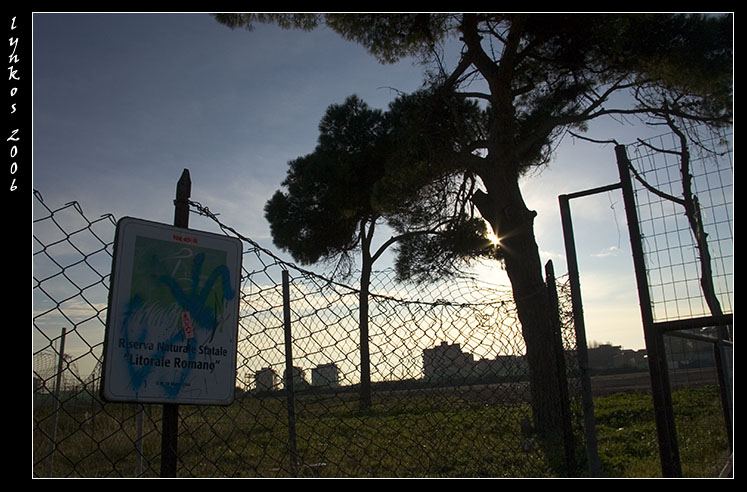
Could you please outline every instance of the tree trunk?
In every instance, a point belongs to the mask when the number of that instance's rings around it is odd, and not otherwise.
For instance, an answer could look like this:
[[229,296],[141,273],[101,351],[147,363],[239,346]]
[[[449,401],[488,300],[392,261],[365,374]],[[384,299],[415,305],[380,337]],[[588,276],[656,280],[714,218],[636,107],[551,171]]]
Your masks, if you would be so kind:
[[566,383],[565,374],[560,374],[562,347],[557,347],[557,338],[554,334],[553,310],[544,279],[541,262],[533,228],[535,213],[527,208],[521,195],[517,177],[508,173],[497,171],[494,165],[492,176],[482,178],[489,193],[478,193],[473,197],[473,201],[501,241],[506,271],[510,280],[526,347],[535,431],[554,451],[555,458],[563,460],[563,417],[566,412],[567,399],[563,398]]
[[368,269],[364,268],[361,275],[359,307],[360,348],[361,367],[360,374],[361,380],[360,385],[360,409],[365,410],[371,407],[371,387],[370,364],[369,341],[369,297],[368,299],[370,276],[370,266]]
[[359,306],[360,361],[361,366],[360,371],[360,388],[359,403],[360,409],[364,411],[370,408],[372,404],[371,391],[370,359],[369,344],[369,288],[373,262],[370,253],[370,236],[373,234],[366,234],[365,225],[361,224],[362,238],[361,244],[362,256],[362,263],[360,283]]

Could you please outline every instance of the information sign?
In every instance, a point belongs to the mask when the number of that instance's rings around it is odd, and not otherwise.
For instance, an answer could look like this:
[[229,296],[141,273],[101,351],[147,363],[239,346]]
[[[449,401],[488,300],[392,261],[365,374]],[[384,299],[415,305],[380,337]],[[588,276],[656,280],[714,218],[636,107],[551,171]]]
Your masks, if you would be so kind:
[[228,405],[233,401],[235,387],[239,297],[242,243],[235,238],[131,218],[122,218],[117,225],[102,371],[102,397],[107,401],[155,403]]

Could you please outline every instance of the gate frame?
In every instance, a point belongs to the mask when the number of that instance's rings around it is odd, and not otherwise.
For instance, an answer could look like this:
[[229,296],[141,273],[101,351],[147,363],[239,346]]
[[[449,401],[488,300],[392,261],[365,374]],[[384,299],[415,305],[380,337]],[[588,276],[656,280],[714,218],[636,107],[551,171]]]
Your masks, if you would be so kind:
[[582,302],[579,270],[570,207],[570,200],[613,190],[621,187],[619,183],[568,194],[558,196],[559,201],[571,295],[574,327],[576,335],[577,355],[579,365],[585,433],[585,443],[589,472],[591,477],[600,477],[601,469],[599,460],[595,424],[594,409],[588,360],[588,348]]
[[[632,183],[629,171],[631,165],[624,145],[615,145],[615,152],[620,182],[570,194],[559,195],[559,199],[572,301],[572,306],[579,353],[578,354],[584,403],[587,457],[589,461],[589,471],[592,476],[598,476],[599,467],[588,361],[588,352],[581,296],[578,265],[570,211],[570,200],[618,189],[622,191],[631,247],[650,376],[662,472],[663,477],[682,477],[682,471],[671,396],[671,390],[664,341],[664,336],[680,330],[712,326],[719,327],[733,326],[733,314],[660,322],[654,320],[644,257],[642,236],[640,230]],[[734,344],[720,335],[717,340],[706,340],[714,343],[721,396],[728,439],[732,446],[731,400],[722,362],[722,352],[724,345]]]
[[[733,314],[728,314],[660,322],[654,320],[653,312],[644,257],[642,236],[639,227],[638,217],[630,172],[632,165],[627,155],[626,146],[619,144],[614,147],[623,196],[633,257],[636,281],[648,358],[663,477],[682,477],[682,471],[672,405],[670,384],[664,342],[664,335],[678,330],[711,326],[718,327],[733,326]],[[731,443],[730,415],[724,371],[719,354],[721,347],[717,344],[716,349],[718,374],[727,431]]]
[[682,476],[671,397],[671,388],[668,376],[663,337],[663,331],[655,329],[643,257],[642,243],[632,191],[632,186],[625,162],[621,157],[625,152],[624,146],[616,146],[620,182],[615,184],[559,196],[566,252],[571,288],[574,323],[577,334],[584,401],[587,455],[591,476],[599,476],[599,466],[588,360],[588,351],[580,287],[579,273],[569,205],[570,199],[588,196],[617,189],[622,189],[633,257],[634,267],[648,361],[658,440],[663,476],[668,477],[678,477]]

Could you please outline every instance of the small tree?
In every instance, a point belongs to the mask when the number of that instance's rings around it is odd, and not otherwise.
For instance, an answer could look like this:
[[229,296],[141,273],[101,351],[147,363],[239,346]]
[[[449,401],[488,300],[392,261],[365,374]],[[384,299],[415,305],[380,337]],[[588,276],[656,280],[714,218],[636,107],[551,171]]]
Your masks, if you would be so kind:
[[[427,150],[415,135],[414,122],[423,123],[406,110],[408,96],[399,100],[388,114],[372,108],[355,96],[350,96],[343,104],[330,106],[320,122],[318,144],[313,152],[290,162],[287,176],[281,185],[286,189],[277,191],[264,207],[275,244],[306,265],[324,260],[335,261],[349,269],[354,254],[360,254],[361,259],[359,312],[361,372],[361,408],[368,408],[371,403],[368,314],[369,310],[369,285],[374,264],[388,248],[398,244],[397,269],[401,276],[410,276],[416,268],[412,259],[424,253],[420,246],[429,245],[430,264],[436,266],[435,272],[441,275],[453,274],[458,265],[471,258],[495,255],[494,248],[487,238],[487,228],[483,220],[467,213],[469,176],[444,173],[422,154]],[[374,245],[374,233],[383,222],[395,232],[392,236],[378,245]],[[406,155],[410,166],[403,166],[398,162]]]
[[[676,123],[672,116],[666,114],[662,117],[667,126],[676,137],[679,143],[679,150],[658,148],[644,141],[639,140],[640,144],[656,152],[673,155],[679,160],[682,189],[681,196],[672,195],[656,188],[647,182],[631,165],[630,169],[636,178],[648,191],[661,198],[682,206],[694,239],[700,267],[700,283],[704,298],[712,316],[721,316],[723,311],[714,286],[710,252],[699,200],[693,189],[693,177],[691,167],[690,139],[687,134],[686,130]],[[692,131],[697,134],[697,129]]]

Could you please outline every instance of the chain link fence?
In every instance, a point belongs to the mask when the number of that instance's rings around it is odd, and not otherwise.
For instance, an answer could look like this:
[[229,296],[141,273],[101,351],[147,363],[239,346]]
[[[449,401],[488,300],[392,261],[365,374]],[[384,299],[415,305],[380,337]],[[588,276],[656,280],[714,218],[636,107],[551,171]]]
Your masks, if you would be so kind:
[[[223,232],[240,238],[244,245],[235,401],[229,406],[179,406],[177,476],[200,477],[550,476],[557,475],[533,435],[525,350],[510,290],[466,275],[440,284],[415,285],[395,282],[391,271],[380,272],[373,277],[370,300],[370,354],[373,403],[368,409],[359,406],[358,292],[351,278],[342,283],[293,266],[222,223],[205,207],[192,201],[192,212],[211,217]],[[102,352],[116,220],[109,214],[90,221],[76,201],[53,209],[35,192],[33,247],[33,473],[41,477],[109,477],[158,476],[161,450],[162,407],[154,405],[104,403],[99,397]],[[567,289],[560,281],[561,314],[568,373],[575,408],[577,399],[575,345]],[[291,347],[284,346],[283,275],[288,277],[292,338]],[[286,350],[292,350],[293,370],[290,376],[285,370]]]

